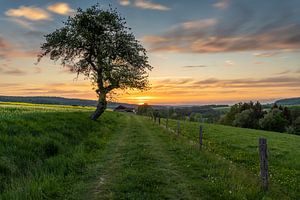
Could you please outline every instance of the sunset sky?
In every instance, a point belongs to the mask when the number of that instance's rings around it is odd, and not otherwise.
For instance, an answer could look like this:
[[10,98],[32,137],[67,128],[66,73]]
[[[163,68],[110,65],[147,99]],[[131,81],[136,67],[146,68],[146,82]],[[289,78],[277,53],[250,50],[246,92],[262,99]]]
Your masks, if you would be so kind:
[[151,89],[145,92],[131,91],[120,93],[114,98],[118,101],[132,103],[169,104],[198,104],[229,103],[252,100],[259,100],[263,102],[268,102],[276,99],[300,96],[300,0],[101,0],[67,0],[63,1],[47,0],[0,0],[0,95],[27,96],[57,96],[90,99],[96,99],[96,95],[89,81],[82,76],[75,80],[76,75],[72,74],[57,63],[56,64],[46,58],[36,66],[35,63],[40,44],[44,41],[43,35],[63,26],[62,22],[79,7],[86,8],[98,2],[106,8],[110,4],[118,9],[136,36],[147,49],[150,63],[154,68],[149,75]]

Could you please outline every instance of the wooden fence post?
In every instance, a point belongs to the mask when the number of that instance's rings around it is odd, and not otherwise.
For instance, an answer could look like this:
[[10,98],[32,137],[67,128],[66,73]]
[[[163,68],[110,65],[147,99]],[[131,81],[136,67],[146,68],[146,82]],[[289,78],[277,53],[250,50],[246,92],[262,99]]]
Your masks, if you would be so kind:
[[267,146],[267,139],[265,138],[259,138],[259,148],[260,166],[260,173],[262,184],[263,189],[266,190],[268,189],[268,163]]
[[200,125],[199,136],[199,148],[201,151],[202,148],[202,146],[203,142],[202,144],[203,134],[203,129],[202,125]]
[[177,125],[177,134],[179,137],[180,131],[180,120],[178,120]]

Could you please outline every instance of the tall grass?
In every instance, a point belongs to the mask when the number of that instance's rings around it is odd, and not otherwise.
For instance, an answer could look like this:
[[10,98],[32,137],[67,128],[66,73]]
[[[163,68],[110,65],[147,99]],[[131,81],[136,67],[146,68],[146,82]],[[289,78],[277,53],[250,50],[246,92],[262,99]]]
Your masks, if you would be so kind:
[[[249,172],[255,174],[258,178],[259,176],[258,138],[263,137],[267,138],[268,142],[268,153],[270,180],[270,186],[271,190],[275,188],[285,194],[287,198],[300,199],[300,137],[296,135],[292,135],[274,132],[241,128],[212,124],[201,123],[204,131],[203,138],[204,149],[217,155],[224,159],[228,160],[237,165],[242,166],[249,170]],[[200,124],[195,122],[181,121],[180,129],[181,128],[180,134],[184,137],[187,138],[197,144],[199,140],[199,128]],[[169,120],[169,127],[175,131],[177,128],[177,121],[173,120]],[[162,126],[166,123],[165,119],[162,120]]]
[[121,124],[120,115],[110,113],[106,112],[99,122],[94,122],[88,119],[90,113],[89,109],[58,106],[37,106],[2,104],[0,106],[0,199],[80,199],[80,196],[87,187],[87,181],[94,173],[93,167],[97,162],[100,157],[103,150],[110,138],[118,128],[117,124]]

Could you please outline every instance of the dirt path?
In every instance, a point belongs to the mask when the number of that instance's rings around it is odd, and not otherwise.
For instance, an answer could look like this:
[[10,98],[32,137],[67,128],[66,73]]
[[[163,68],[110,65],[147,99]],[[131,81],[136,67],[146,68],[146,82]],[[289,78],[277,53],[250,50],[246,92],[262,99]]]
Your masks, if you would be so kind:
[[163,198],[170,199],[180,199],[180,197],[190,197],[189,192],[185,185],[182,185],[183,177],[174,167],[169,161],[168,152],[164,151],[152,132],[142,121],[135,117],[131,116],[127,116],[127,125],[123,130],[111,143],[107,149],[106,155],[103,161],[104,165],[100,167],[98,185],[93,189],[92,196],[93,199],[159,199]]
[[[234,169],[231,165],[210,155],[198,151],[186,142],[181,141],[161,128],[140,117],[125,115],[126,120],[123,127],[119,134],[116,134],[107,148],[98,171],[99,177],[93,187],[89,195],[88,199],[241,199],[246,197],[256,199],[261,198],[259,190],[249,190],[248,185],[256,185],[256,179],[250,178],[238,169]],[[238,187],[239,192],[235,193]]]

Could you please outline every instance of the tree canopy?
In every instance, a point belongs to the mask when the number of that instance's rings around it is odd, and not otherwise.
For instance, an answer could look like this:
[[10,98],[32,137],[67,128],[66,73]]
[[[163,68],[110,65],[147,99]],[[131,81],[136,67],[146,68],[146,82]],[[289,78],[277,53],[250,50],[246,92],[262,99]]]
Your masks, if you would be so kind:
[[142,90],[148,88],[148,71],[152,69],[148,62],[146,51],[127,26],[125,21],[115,9],[110,8],[106,10],[102,9],[98,3],[87,10],[78,9],[76,14],[65,22],[63,27],[45,36],[46,42],[41,45],[42,52],[38,57],[38,62],[45,56],[49,55],[51,60],[60,61],[62,65],[70,68],[70,70],[77,73],[77,75],[82,74],[89,78],[92,82],[96,89],[96,92],[99,97],[99,101],[96,112],[91,117],[94,121],[102,114],[106,107],[107,103],[106,97],[108,93],[115,89],[125,89],[132,88]]

